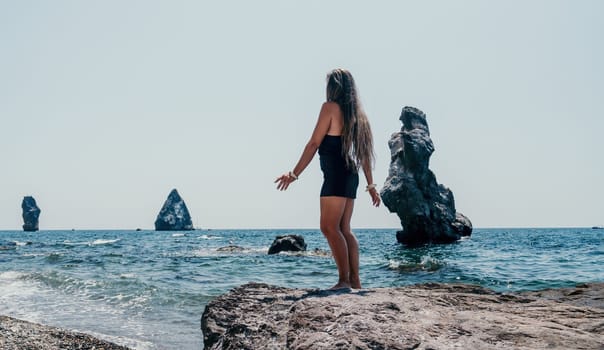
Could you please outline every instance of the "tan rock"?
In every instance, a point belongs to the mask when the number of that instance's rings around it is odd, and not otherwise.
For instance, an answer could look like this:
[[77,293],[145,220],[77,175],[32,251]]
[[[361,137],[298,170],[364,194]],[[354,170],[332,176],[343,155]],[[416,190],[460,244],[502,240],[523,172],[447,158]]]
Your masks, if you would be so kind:
[[251,283],[234,289],[208,303],[202,317],[205,349],[519,349],[604,349],[604,283],[578,286],[574,288],[511,294],[501,294],[475,285],[427,284],[407,287],[330,291],[290,289],[255,283]]

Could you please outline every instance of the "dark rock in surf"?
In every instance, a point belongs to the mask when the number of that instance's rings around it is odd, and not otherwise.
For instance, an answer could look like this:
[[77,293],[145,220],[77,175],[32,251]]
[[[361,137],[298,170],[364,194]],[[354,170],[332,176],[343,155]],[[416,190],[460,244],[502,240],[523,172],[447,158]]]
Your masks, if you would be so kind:
[[401,243],[411,245],[430,243],[451,243],[463,236],[471,235],[472,225],[469,219],[462,214],[456,212],[453,194],[450,190],[441,184],[437,183],[435,175],[429,168],[429,159],[434,150],[425,114],[418,109],[411,107],[404,107],[400,119],[403,124],[401,131],[393,134],[388,144],[391,151],[391,160],[389,173],[381,193],[382,198],[384,203],[390,211],[396,213],[400,218],[403,230],[397,232],[397,240]]
[[464,215],[458,212],[456,212],[456,216],[455,220],[452,225],[456,232],[458,232],[462,237],[465,236],[470,236],[472,232],[473,227],[471,221]]
[[39,218],[41,211],[37,204],[35,200],[32,196],[24,196],[22,203],[22,215],[24,223],[23,228],[24,231],[30,232],[39,231]]
[[234,245],[230,245],[228,246],[220,247],[215,250],[218,252],[226,252],[233,253],[242,252],[246,251],[246,248],[240,246]]
[[305,242],[303,237],[299,235],[295,235],[281,235],[277,236],[271,245],[269,249],[268,254],[276,254],[283,251],[289,251],[293,252],[306,251],[307,246]]
[[187,207],[184,201],[180,196],[176,189],[173,189],[170,193],[159,213],[155,222],[155,231],[175,231],[194,230],[193,224]]

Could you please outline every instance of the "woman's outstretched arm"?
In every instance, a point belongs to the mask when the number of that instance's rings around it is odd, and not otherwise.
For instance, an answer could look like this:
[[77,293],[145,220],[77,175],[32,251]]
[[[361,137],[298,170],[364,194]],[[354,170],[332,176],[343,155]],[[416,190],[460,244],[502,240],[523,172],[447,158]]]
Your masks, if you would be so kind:
[[274,182],[278,184],[277,189],[282,191],[287,189],[289,185],[298,178],[312,160],[329,129],[333,114],[337,112],[334,108],[338,107],[332,103],[325,102],[322,106],[317,123],[310,139],[306,145],[298,162],[292,171],[278,177]]

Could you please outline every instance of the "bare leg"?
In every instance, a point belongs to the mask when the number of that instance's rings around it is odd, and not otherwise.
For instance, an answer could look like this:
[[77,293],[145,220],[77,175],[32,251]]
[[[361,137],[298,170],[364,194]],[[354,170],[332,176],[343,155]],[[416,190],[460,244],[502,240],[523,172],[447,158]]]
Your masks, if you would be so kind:
[[359,247],[357,237],[352,233],[351,226],[351,220],[354,204],[354,199],[347,198],[345,207],[341,222],[340,223],[340,229],[346,241],[348,249],[349,273],[349,278],[352,288],[360,289],[361,285],[359,273]]
[[347,288],[351,288],[350,277],[349,256],[347,242],[340,228],[340,224],[346,205],[346,198],[331,196],[329,197],[320,197],[321,216],[320,225],[322,231],[328,242],[338,269],[339,277],[338,283],[332,287],[332,289]]

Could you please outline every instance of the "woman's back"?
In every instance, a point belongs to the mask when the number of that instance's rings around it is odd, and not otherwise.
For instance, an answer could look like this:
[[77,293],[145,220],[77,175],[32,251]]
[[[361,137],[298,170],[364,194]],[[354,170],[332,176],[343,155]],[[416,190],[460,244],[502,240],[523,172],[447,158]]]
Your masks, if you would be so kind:
[[324,106],[329,114],[330,118],[330,125],[327,132],[327,135],[340,136],[342,133],[344,125],[344,119],[342,111],[339,105],[335,102],[325,102]]

